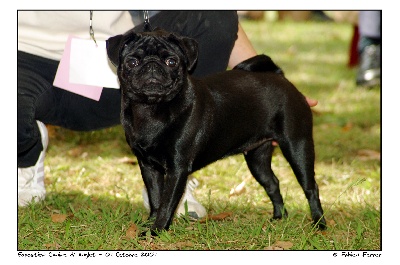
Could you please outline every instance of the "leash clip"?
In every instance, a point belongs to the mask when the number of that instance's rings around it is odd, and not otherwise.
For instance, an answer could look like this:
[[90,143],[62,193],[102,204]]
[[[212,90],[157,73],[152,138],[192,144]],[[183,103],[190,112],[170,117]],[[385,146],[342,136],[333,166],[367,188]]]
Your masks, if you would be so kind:
[[149,14],[148,10],[144,10],[143,12],[144,20],[144,30],[145,32],[152,31],[152,30],[149,19]]
[[93,16],[93,11],[90,11],[90,16],[89,29],[89,33],[92,40],[93,38],[94,43],[95,42],[97,48],[97,43],[95,38],[94,36],[94,32],[92,24]]

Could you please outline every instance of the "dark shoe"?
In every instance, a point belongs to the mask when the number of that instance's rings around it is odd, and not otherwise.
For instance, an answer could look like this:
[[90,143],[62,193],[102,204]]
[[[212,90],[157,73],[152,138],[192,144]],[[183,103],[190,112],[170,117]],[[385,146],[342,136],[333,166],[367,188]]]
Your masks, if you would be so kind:
[[363,51],[360,56],[360,64],[357,75],[356,83],[358,86],[369,87],[380,85],[381,73],[381,49],[380,45],[370,45],[365,47]]

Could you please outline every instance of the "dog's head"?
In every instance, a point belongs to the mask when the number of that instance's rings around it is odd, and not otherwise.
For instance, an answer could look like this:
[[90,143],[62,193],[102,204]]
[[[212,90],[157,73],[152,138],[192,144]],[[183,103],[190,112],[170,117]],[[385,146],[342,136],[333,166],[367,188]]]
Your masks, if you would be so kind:
[[110,61],[116,66],[119,80],[122,91],[122,96],[138,102],[153,104],[156,103],[169,101],[175,97],[183,87],[187,85],[187,76],[194,68],[197,61],[198,48],[195,40],[164,31],[159,29],[154,31],[149,32],[135,33],[131,31],[123,35],[119,35],[112,37],[107,40],[107,51]]

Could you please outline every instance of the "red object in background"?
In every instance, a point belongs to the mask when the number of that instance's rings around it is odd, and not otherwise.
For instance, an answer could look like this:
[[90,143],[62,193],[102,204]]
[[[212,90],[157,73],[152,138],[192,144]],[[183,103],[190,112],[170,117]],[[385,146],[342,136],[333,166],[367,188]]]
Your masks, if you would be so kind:
[[349,56],[348,67],[354,67],[358,65],[359,58],[358,49],[357,50],[359,38],[359,32],[358,27],[359,26],[355,25],[353,27],[353,34],[350,46],[349,52]]

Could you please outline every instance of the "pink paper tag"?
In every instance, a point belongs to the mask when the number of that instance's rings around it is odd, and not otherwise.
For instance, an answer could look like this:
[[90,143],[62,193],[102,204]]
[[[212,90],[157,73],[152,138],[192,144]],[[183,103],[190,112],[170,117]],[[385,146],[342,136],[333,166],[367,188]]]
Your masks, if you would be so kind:
[[70,83],[69,80],[70,59],[71,47],[71,41],[73,37],[69,36],[67,41],[63,55],[59,64],[58,68],[53,85],[66,90],[83,96],[97,101],[99,100],[102,92],[103,87],[86,85]]

